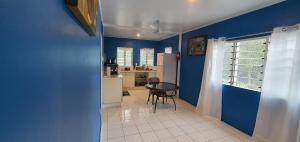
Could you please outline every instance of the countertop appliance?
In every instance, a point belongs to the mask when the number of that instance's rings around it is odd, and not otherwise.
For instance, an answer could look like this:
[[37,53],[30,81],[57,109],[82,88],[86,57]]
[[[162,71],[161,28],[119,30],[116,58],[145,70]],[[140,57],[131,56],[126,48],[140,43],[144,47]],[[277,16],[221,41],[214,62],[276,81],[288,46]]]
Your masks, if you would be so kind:
[[105,70],[107,75],[107,68],[110,68],[110,75],[118,75],[119,74],[118,71],[118,64],[114,63],[113,64],[109,63],[105,63],[104,66],[104,72]]

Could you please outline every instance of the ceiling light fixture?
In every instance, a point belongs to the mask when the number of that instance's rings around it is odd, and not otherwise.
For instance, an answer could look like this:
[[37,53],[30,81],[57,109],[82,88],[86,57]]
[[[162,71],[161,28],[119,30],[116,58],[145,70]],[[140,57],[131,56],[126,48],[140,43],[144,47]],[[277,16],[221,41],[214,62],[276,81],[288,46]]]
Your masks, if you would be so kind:
[[198,0],[187,0],[189,4],[193,4]]
[[136,35],[139,39],[141,35],[142,34],[138,33]]

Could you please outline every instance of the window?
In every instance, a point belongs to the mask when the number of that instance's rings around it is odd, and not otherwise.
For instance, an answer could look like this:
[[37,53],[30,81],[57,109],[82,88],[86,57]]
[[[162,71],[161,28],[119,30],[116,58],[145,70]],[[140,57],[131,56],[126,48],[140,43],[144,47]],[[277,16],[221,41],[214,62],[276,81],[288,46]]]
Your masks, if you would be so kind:
[[268,45],[268,38],[266,37],[261,38],[241,40],[242,41],[229,41],[226,43],[226,47],[224,60],[223,79],[223,83],[229,85],[257,91],[261,91],[261,87],[262,83],[264,68],[265,59]]
[[132,66],[132,59],[133,53],[132,55],[133,50],[132,48],[128,48],[118,47],[117,50],[117,62],[119,66]]
[[166,47],[165,49],[165,53],[170,54],[172,54],[172,47]]
[[140,65],[146,65],[153,66],[154,64],[154,49],[152,48],[142,48],[144,49],[140,49]]

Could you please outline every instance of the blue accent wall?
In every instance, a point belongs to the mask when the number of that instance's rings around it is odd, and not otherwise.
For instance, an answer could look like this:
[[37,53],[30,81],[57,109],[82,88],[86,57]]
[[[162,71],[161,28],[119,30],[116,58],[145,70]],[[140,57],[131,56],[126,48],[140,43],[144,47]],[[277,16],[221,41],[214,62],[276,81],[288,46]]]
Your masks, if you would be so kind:
[[[28,0],[24,1],[8,0],[0,0],[0,7],[0,94],[0,142],[99,142],[101,121],[100,120],[100,72],[101,68],[100,63],[100,43],[102,39],[100,35],[100,30],[97,31],[97,36],[91,37],[85,32],[68,10],[65,5],[64,0]],[[102,28],[100,17],[98,15],[98,29]]]
[[156,65],[156,54],[158,51],[160,47],[160,41],[141,40],[135,39],[120,38],[110,37],[104,37],[104,51],[106,58],[116,58],[117,54],[117,48],[120,47],[129,47],[133,48],[133,64],[137,63],[139,66],[140,62],[140,49],[143,48],[154,48],[155,54],[155,58],[154,65]]
[[179,35],[175,36],[162,40],[160,44],[160,49],[159,47],[158,53],[162,53],[165,52],[165,48],[168,47],[172,47],[172,53],[176,53],[178,50],[179,40],[179,36],[177,36]]
[[222,106],[222,121],[226,122],[246,133],[249,135],[252,135],[254,128],[256,120],[257,111],[258,109],[260,96],[260,92],[253,91],[251,90],[241,89],[236,87],[224,85],[223,87],[223,91]]
[[[295,24],[300,23],[300,0],[288,0],[281,3],[262,9],[217,23],[200,29],[183,34],[182,43],[180,89],[180,97],[195,106],[196,106],[198,100],[204,66],[205,56],[187,56],[187,42],[189,38],[201,35],[206,35],[210,38],[227,37],[227,38],[263,32],[270,31],[275,27]],[[259,101],[259,93],[238,88],[233,88],[226,86],[224,86],[222,110],[222,120],[231,125],[245,132],[250,135],[252,135],[257,111],[257,105]]]

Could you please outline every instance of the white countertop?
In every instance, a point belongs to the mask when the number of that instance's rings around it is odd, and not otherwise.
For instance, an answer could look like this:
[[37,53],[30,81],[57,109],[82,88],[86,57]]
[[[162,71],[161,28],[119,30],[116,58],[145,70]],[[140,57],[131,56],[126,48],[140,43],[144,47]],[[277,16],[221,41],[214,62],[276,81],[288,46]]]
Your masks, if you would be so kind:
[[120,71],[120,73],[124,72],[125,73],[130,73],[141,72],[150,73],[154,73],[158,71],[154,70],[131,70],[129,71]]
[[115,79],[122,78],[124,77],[120,74],[118,75],[114,75],[108,76],[104,76],[104,79]]

